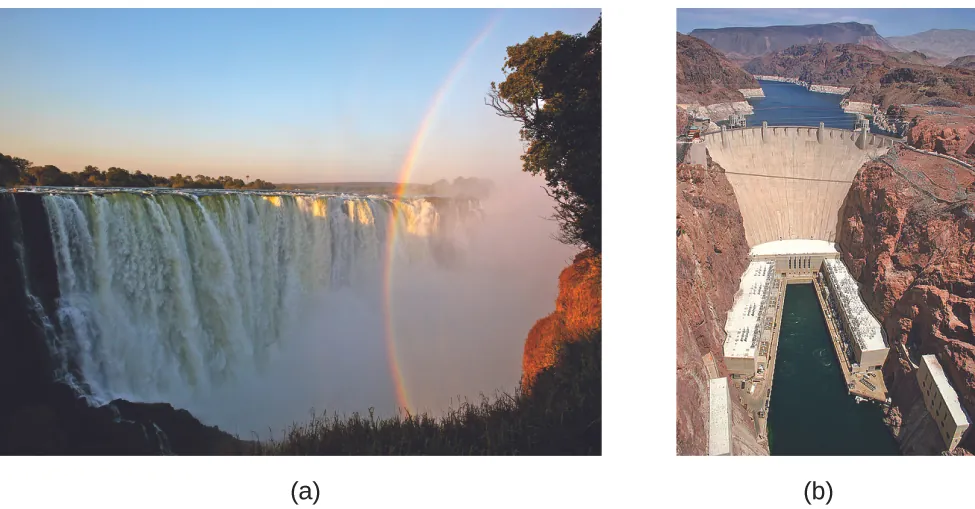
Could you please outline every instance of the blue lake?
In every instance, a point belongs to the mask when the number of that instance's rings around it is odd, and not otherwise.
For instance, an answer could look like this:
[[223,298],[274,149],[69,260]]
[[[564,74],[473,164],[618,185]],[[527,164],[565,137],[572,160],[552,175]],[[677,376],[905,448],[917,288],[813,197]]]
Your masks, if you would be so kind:
[[765,81],[759,81],[766,97],[747,100],[755,110],[753,115],[747,115],[746,120],[748,126],[760,126],[764,120],[770,125],[810,126],[817,127],[821,121],[828,127],[851,129],[855,127],[856,115],[844,113],[840,105],[842,95],[811,92],[804,87],[788,83]]

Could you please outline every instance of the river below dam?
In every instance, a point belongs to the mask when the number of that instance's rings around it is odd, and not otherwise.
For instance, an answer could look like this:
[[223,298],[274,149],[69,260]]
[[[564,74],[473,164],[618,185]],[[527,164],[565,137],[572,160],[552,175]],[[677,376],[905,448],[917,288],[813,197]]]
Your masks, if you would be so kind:
[[878,405],[870,402],[857,403],[844,387],[844,381],[814,289],[811,284],[793,284],[788,286],[784,305],[769,415],[769,445],[771,455],[899,455],[897,443],[883,422],[883,411]]

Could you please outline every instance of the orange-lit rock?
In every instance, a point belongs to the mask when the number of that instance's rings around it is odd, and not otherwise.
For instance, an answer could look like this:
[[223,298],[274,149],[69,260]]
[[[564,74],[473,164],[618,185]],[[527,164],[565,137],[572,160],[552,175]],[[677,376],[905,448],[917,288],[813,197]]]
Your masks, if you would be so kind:
[[572,263],[562,271],[559,277],[559,291],[556,301],[556,308],[553,313],[537,321],[528,334],[523,352],[522,385],[523,390],[529,390],[534,377],[542,370],[554,363],[558,345],[564,342],[576,341],[590,332],[601,327],[601,257],[588,250],[578,254]]

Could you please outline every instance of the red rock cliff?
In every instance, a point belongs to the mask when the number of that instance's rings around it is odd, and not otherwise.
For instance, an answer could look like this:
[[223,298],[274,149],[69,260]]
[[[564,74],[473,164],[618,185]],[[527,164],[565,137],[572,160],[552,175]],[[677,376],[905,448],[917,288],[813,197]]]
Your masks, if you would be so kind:
[[[748,248],[739,207],[732,188],[721,167],[711,161],[708,170],[701,166],[682,164],[677,166],[677,229],[676,233],[677,339],[677,454],[692,455],[707,455],[709,403],[708,382],[710,377],[705,360],[706,355],[712,358],[719,377],[728,374],[723,358],[724,326],[742,275],[747,265]],[[735,454],[742,454],[740,437],[736,436]],[[736,422],[748,418],[736,408]],[[752,447],[749,454],[761,454],[760,447]]]
[[[864,166],[855,179],[840,215],[839,242],[844,260],[862,286],[862,294],[869,307],[882,319],[892,350],[884,369],[885,380],[891,392],[893,406],[888,421],[906,453],[933,454],[944,448],[937,439],[936,425],[924,409],[911,360],[923,354],[937,354],[969,413],[975,408],[975,337],[972,326],[975,310],[975,177],[961,166],[937,157],[919,154],[902,149]],[[961,446],[969,451],[975,450],[975,435],[968,434]]]
[[534,378],[540,371],[554,363],[557,346],[564,342],[577,340],[594,330],[601,327],[601,257],[588,250],[577,255],[573,263],[564,269],[559,276],[559,291],[556,301],[556,311],[537,321],[528,334],[525,344],[523,356],[523,374],[521,382],[523,389],[529,389]]
[[728,102],[745,101],[744,96],[737,90],[759,88],[759,84],[752,76],[730,61],[718,51],[699,39],[677,33],[677,64],[676,68],[677,90],[677,103],[698,103],[705,105]]
[[924,111],[917,111],[906,134],[907,141],[913,147],[924,150],[948,155],[971,164],[975,164],[975,111],[962,108],[941,108],[938,115]]

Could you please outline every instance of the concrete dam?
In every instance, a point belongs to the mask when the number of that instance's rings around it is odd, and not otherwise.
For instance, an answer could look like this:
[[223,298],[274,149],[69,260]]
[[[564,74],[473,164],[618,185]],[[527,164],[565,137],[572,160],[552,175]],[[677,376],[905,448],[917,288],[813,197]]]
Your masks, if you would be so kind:
[[749,247],[780,240],[801,239],[835,242],[839,210],[860,167],[869,160],[883,155],[895,142],[894,138],[873,134],[863,128],[857,131],[824,127],[822,122],[819,127],[767,126],[745,128],[709,133],[703,137],[712,159],[725,169],[739,204]]
[[[885,154],[897,140],[873,134],[864,126],[857,130],[817,127],[777,126],[763,126],[711,132],[703,136],[704,145],[714,162],[723,167],[734,191],[742,215],[750,262],[743,276],[725,325],[724,359],[731,378],[731,390],[712,390],[711,411],[722,415],[727,402],[738,398],[751,414],[760,441],[769,440],[768,419],[788,284],[805,284],[822,314],[825,334],[818,348],[824,358],[832,348],[848,395],[886,403],[887,391],[879,372],[890,350],[879,320],[870,313],[860,297],[858,285],[841,260],[836,243],[840,211],[858,170],[866,163]],[[712,419],[709,434],[720,439],[731,433],[723,419]],[[732,454],[726,439],[709,443],[709,455]],[[797,345],[795,331],[791,329],[786,341],[793,352],[807,347]],[[783,376],[790,381],[791,369],[786,367]]]

